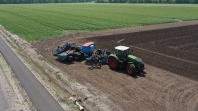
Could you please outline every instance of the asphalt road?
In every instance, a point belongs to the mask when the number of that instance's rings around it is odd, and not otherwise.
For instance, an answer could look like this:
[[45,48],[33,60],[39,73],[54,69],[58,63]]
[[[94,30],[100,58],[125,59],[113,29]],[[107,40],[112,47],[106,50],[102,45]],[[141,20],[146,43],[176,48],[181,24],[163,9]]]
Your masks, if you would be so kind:
[[35,77],[31,72],[15,54],[4,41],[0,36],[0,51],[3,56],[7,62],[10,66],[12,70],[18,79],[25,90],[29,97],[33,103],[35,107],[38,111],[64,111],[60,105],[55,100],[50,94],[41,84]]

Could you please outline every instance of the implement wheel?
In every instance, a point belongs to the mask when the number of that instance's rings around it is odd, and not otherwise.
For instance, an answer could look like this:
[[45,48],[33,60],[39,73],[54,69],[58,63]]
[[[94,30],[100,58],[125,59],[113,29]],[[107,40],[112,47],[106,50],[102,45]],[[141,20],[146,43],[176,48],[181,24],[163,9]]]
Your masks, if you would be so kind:
[[68,60],[71,61],[73,61],[73,56],[69,55],[71,56],[68,56]]
[[80,54],[76,54],[75,56],[74,54],[74,58],[76,61],[80,61],[81,59],[81,55]]
[[136,73],[136,69],[134,65],[132,64],[127,64],[126,69],[128,74],[131,75],[135,75]]
[[114,57],[109,57],[108,64],[111,69],[117,69],[118,67],[118,60]]
[[101,69],[102,66],[102,61],[100,59],[98,64]]

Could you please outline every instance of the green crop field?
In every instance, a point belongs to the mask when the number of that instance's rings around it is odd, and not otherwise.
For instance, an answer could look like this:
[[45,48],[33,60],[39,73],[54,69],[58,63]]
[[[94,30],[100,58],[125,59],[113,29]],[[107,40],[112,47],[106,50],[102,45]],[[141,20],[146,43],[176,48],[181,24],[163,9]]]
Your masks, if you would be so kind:
[[0,5],[0,24],[6,28],[9,31],[20,36],[21,37],[29,41],[35,40],[39,40],[52,37],[56,37],[65,33],[72,32],[80,32],[109,29],[125,27],[154,24],[173,22],[191,20],[198,20],[198,5],[188,4],[190,5],[184,4],[179,5],[175,4],[107,4],[85,3],[66,3],[64,4],[22,4]]

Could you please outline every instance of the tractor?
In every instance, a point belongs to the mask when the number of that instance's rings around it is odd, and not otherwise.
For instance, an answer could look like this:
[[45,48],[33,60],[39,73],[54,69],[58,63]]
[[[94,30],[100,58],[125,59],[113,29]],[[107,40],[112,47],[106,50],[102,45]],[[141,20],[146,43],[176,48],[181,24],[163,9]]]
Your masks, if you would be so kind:
[[111,69],[126,68],[128,74],[133,75],[137,74],[136,73],[136,71],[143,72],[144,68],[144,64],[142,60],[139,58],[133,55],[131,55],[129,54],[130,50],[130,48],[125,46],[119,46],[115,47],[115,53],[110,55],[108,60],[108,64]]

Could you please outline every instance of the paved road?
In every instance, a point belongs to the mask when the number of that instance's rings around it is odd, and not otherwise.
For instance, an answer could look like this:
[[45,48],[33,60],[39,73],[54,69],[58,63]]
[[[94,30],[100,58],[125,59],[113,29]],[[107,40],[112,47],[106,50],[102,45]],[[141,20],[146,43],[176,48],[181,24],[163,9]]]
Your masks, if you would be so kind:
[[42,85],[41,84],[35,77],[20,60],[15,54],[7,45],[1,37],[0,38],[0,51],[4,58],[5,58],[7,62],[10,66],[16,76],[22,85],[28,95],[36,108],[39,111],[64,111],[61,107]]

